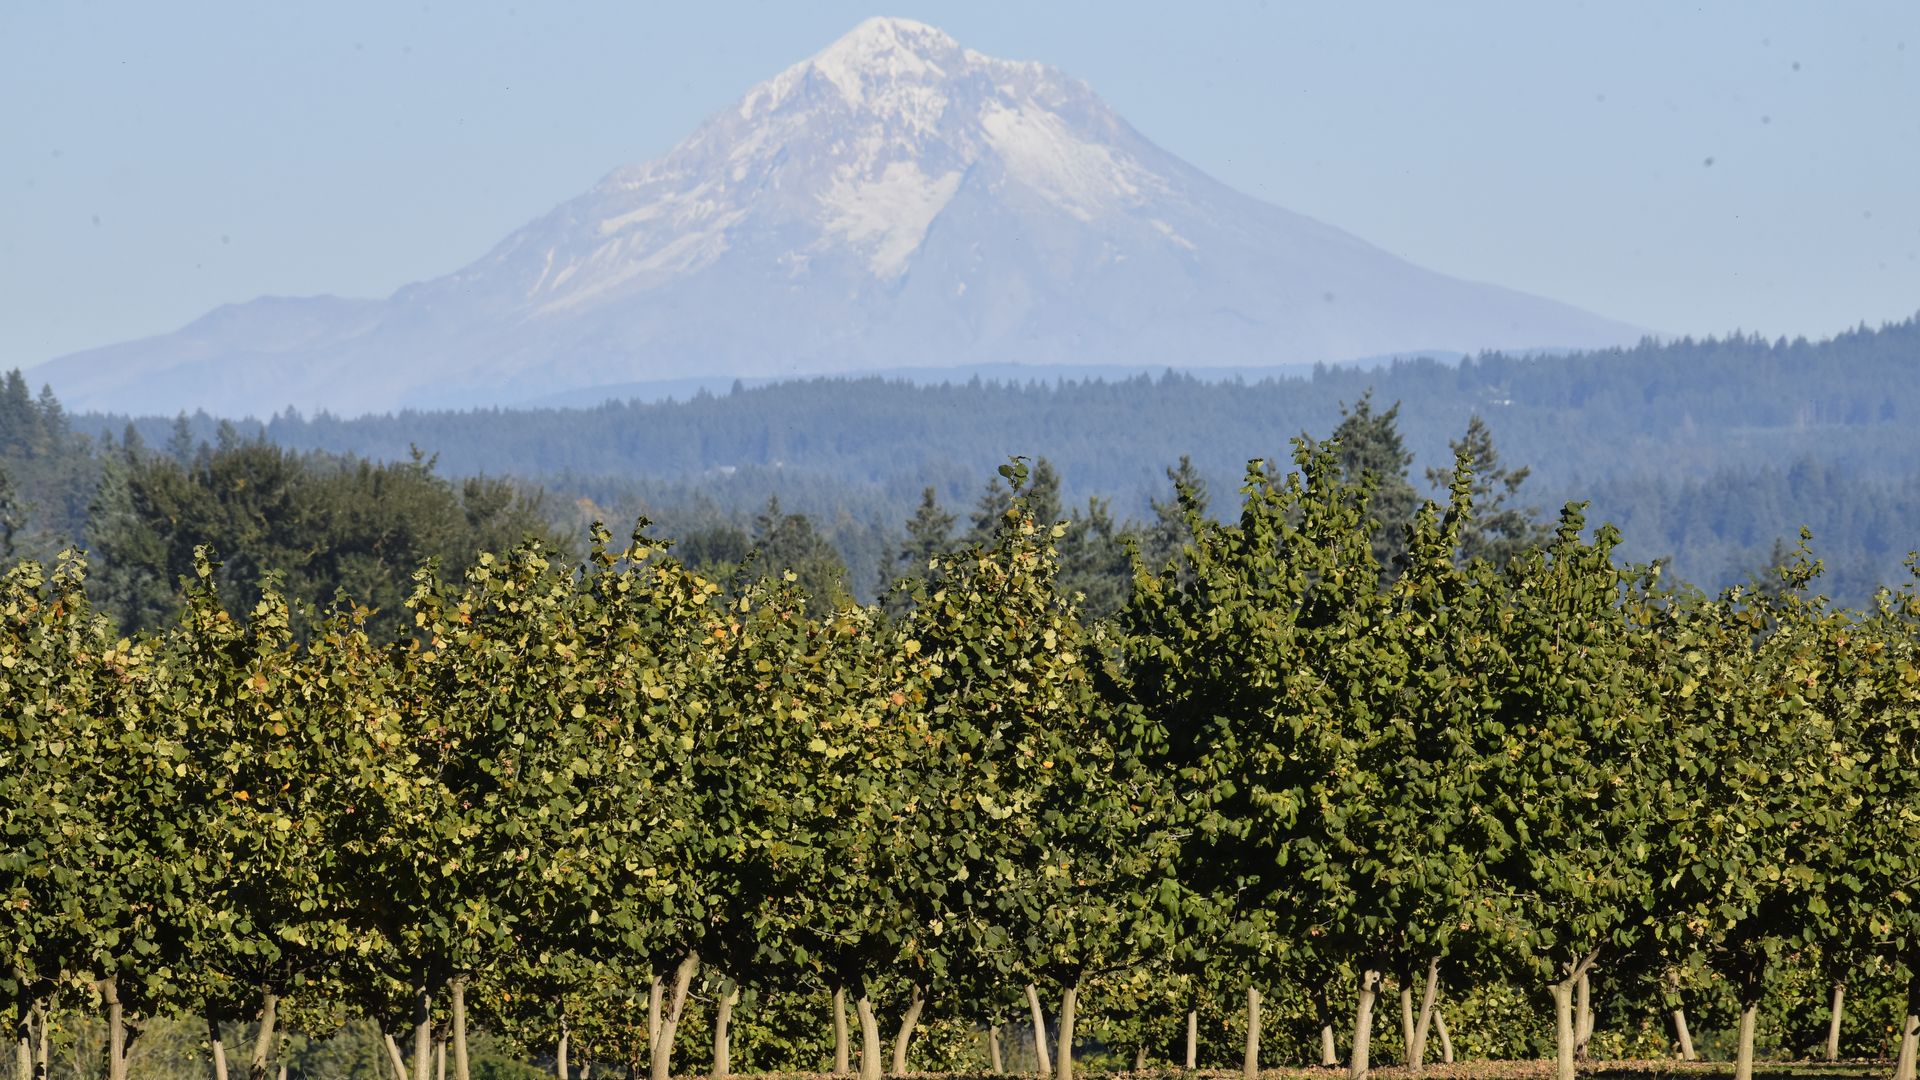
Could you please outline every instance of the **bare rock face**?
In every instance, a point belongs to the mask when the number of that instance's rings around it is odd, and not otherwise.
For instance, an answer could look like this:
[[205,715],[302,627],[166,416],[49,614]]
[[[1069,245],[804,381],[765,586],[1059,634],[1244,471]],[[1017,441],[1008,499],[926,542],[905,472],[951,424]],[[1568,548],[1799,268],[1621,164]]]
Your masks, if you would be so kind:
[[155,412],[203,407],[220,414],[264,414],[288,404],[349,414],[411,406],[506,405],[604,386],[712,375],[757,377],[1003,363],[1218,367],[1332,361],[1410,351],[1588,347],[1632,342],[1641,331],[1555,302],[1423,270],[1336,229],[1233,191],[1145,140],[1082,83],[1041,64],[986,58],[928,25],[875,18],[811,58],[757,86],[659,160],[615,170],[592,189],[510,235],[475,264],[379,300],[269,298],[223,308],[172,334],[70,355],[37,370],[73,407]]

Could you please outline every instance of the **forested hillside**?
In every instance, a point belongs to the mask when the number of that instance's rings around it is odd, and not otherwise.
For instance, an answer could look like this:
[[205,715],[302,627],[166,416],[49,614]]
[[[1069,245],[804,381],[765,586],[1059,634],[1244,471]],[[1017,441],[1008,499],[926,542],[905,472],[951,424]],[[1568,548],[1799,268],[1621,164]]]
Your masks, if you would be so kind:
[[[1550,511],[1566,500],[1591,500],[1593,518],[1627,525],[1624,557],[1671,560],[1673,572],[1711,588],[1747,578],[1806,525],[1828,567],[1827,588],[1854,604],[1902,573],[1902,556],[1920,541],[1920,465],[1913,425],[1920,420],[1920,320],[1813,341],[1726,337],[1553,357],[1478,356],[1455,364],[1416,359],[1369,371],[1323,368],[1306,377],[1211,382],[1185,375],[1024,383],[982,381],[926,386],[881,379],[810,379],[664,403],[609,403],[593,408],[410,413],[350,419],[293,412],[230,426],[228,442],[259,436],[289,450],[407,463],[416,447],[438,458],[438,475],[506,477],[546,489],[545,511],[564,526],[646,512],[713,562],[736,562],[777,536],[801,550],[822,540],[845,566],[844,588],[870,600],[890,570],[927,488],[941,511],[970,520],[995,465],[1017,452],[1050,462],[1063,517],[1077,512],[1092,536],[1143,531],[1172,492],[1165,473],[1187,457],[1196,476],[1231,491],[1248,457],[1281,455],[1294,435],[1328,436],[1368,394],[1413,458],[1401,467],[1412,478],[1450,460],[1449,446],[1480,416],[1509,466],[1531,470],[1514,503]],[[220,419],[65,415],[49,394],[36,399],[15,379],[0,424],[1,466],[15,474],[17,531],[81,537],[110,446],[220,443]]]

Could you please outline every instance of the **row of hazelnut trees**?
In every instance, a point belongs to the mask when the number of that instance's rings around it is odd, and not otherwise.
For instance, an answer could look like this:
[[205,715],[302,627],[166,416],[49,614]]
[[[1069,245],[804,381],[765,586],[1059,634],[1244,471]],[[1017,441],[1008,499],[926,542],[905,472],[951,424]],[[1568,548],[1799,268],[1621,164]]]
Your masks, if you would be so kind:
[[[1864,970],[1915,972],[1897,1075],[1912,1080],[1920,1004],[1920,601],[1910,585],[1860,613],[1806,599],[1814,568],[1802,558],[1777,590],[1703,597],[1615,565],[1611,529],[1589,536],[1571,507],[1550,542],[1501,566],[1457,557],[1472,511],[1470,462],[1459,462],[1449,501],[1418,514],[1401,567],[1377,565],[1365,488],[1339,483],[1330,448],[1300,448],[1292,472],[1251,466],[1238,520],[1209,521],[1187,500],[1190,537],[1170,566],[1139,568],[1131,601],[1115,623],[1086,625],[1055,587],[1054,529],[1015,499],[990,543],[936,560],[898,621],[855,606],[815,618],[789,581],[729,589],[694,575],[640,529],[623,545],[596,528],[590,558],[573,566],[534,545],[483,559],[457,583],[417,574],[406,635],[375,641],[351,602],[302,622],[272,591],[248,612],[225,609],[204,559],[173,630],[122,640],[88,605],[81,558],[12,567],[0,590],[0,969],[20,1076],[45,1075],[49,1010],[81,1001],[106,1018],[105,1075],[125,1080],[128,1032],[157,1015],[203,1018],[215,1077],[228,1075],[223,1033],[243,1020],[253,1045],[235,1049],[253,1080],[266,1076],[278,1016],[313,1026],[357,1016],[379,1023],[396,1080],[469,1075],[468,1018],[492,1030],[543,1024],[564,1077],[568,1038],[586,1039],[664,1080],[695,979],[713,988],[714,1073],[728,1072],[728,1024],[741,993],[818,992],[838,1072],[904,1072],[923,1005],[980,1025],[1000,1066],[1000,1025],[1030,1018],[1040,1069],[1071,1080],[1083,991],[1107,1034],[1185,1023],[1191,1066],[1198,994],[1228,986],[1246,995],[1246,1070],[1258,1068],[1262,990],[1302,987],[1322,1014],[1325,1063],[1337,1063],[1336,1009],[1352,1076],[1366,1075],[1378,996],[1396,986],[1403,1059],[1424,1062],[1443,971],[1463,961],[1552,1002],[1562,1080],[1592,1025],[1585,999],[1593,971],[1672,977],[1709,966],[1738,989],[1740,1080],[1751,1075],[1756,1010],[1778,965],[1811,949]],[[1027,473],[1019,460],[1002,470],[1018,495]]]

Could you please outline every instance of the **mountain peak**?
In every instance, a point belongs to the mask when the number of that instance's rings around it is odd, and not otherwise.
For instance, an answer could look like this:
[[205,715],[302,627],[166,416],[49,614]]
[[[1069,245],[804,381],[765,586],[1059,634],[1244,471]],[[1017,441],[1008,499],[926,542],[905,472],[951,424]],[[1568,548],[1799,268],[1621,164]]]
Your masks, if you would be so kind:
[[63,358],[48,370],[64,396],[85,407],[263,411],[287,402],[347,411],[433,403],[502,403],[601,385],[714,373],[756,376],[982,362],[1230,365],[1343,359],[1419,350],[1583,346],[1635,340],[1639,331],[1539,299],[1458,281],[1409,265],[1341,231],[1232,191],[1146,140],[1083,83],[1041,63],[986,57],[919,21],[876,17],[750,91],[661,157],[614,170],[592,189],[515,232],[474,264],[380,300],[253,303],[167,338]]
[[866,19],[814,57],[815,64],[825,59],[829,62],[872,66],[902,55],[917,57],[924,62],[936,59],[940,54],[951,53],[959,48],[957,41],[939,28],[913,20],[894,17],[877,16]]
[[810,85],[830,86],[845,105],[853,110],[885,113],[901,107],[903,97],[925,97],[972,65],[987,62],[985,57],[962,48],[956,40],[938,28],[911,20],[887,17],[869,18],[822,50],[753,90],[742,103],[741,115],[748,118],[759,105],[780,106]]

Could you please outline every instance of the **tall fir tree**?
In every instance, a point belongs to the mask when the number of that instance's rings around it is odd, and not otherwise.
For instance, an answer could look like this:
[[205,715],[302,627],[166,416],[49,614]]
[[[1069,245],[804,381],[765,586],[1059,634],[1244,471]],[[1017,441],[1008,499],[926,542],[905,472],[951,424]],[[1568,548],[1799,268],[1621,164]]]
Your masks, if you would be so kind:
[[[1043,456],[1033,464],[1023,495],[1027,511],[1035,523],[1050,525],[1062,521],[1065,517],[1061,500],[1061,476],[1049,460]],[[1012,498],[1004,484],[997,482],[991,483],[976,505],[967,537],[968,544],[983,544],[990,540],[1000,520],[1011,506]]]
[[753,562],[756,573],[769,578],[790,571],[807,596],[809,610],[817,615],[826,613],[847,602],[851,596],[845,565],[839,553],[828,540],[817,531],[806,514],[784,514],[776,496],[770,498],[764,511],[755,519],[753,538]]
[[1117,615],[1131,591],[1132,561],[1127,542],[1133,537],[1112,515],[1108,500],[1091,496],[1084,511],[1076,509],[1068,520],[1066,531],[1058,543],[1058,583],[1062,593],[1073,598],[1085,619],[1105,619]]
[[906,537],[883,563],[877,590],[883,608],[896,617],[906,610],[909,590],[901,587],[906,582],[926,580],[931,566],[938,557],[950,553],[953,547],[952,531],[957,519],[938,504],[935,487],[927,486],[923,491],[920,504],[906,525]]
[[0,559],[11,559],[15,552],[15,536],[24,524],[23,518],[12,482],[4,466],[0,466]]
[[1370,389],[1351,407],[1341,405],[1342,420],[1332,434],[1342,481],[1356,485],[1369,478],[1373,486],[1366,507],[1374,522],[1373,549],[1384,576],[1395,577],[1407,551],[1407,532],[1421,501],[1408,477],[1413,454],[1405,448],[1398,427],[1399,402],[1384,410],[1375,410]]
[[[1456,461],[1464,456],[1473,475],[1472,488],[1474,515],[1461,531],[1460,554],[1463,559],[1484,558],[1497,566],[1503,566],[1521,552],[1544,545],[1553,537],[1553,526],[1541,519],[1539,507],[1515,505],[1519,490],[1531,471],[1525,466],[1510,471],[1501,462],[1487,423],[1477,414],[1472,417],[1462,437],[1449,443]],[[1444,491],[1452,480],[1452,469],[1428,468],[1425,475],[1429,484]]]
[[1172,489],[1171,498],[1149,500],[1155,519],[1148,525],[1142,538],[1141,553],[1148,569],[1156,571],[1172,560],[1186,542],[1191,533],[1188,524],[1189,515],[1205,517],[1209,509],[1210,493],[1205,479],[1194,465],[1190,455],[1182,455],[1178,466],[1165,470]]

